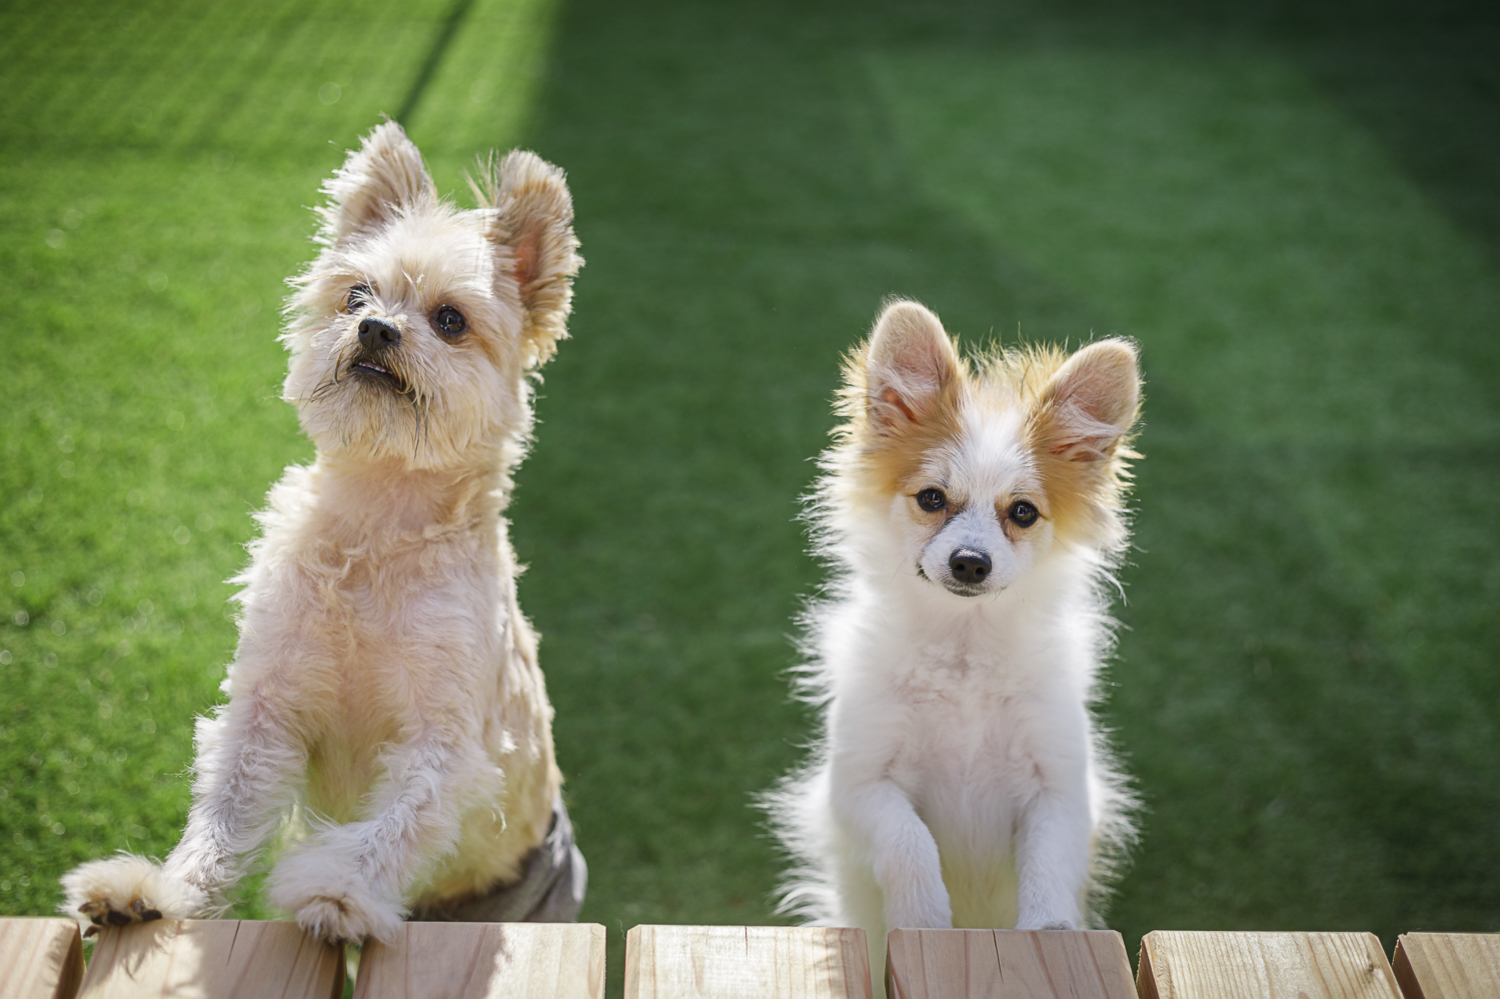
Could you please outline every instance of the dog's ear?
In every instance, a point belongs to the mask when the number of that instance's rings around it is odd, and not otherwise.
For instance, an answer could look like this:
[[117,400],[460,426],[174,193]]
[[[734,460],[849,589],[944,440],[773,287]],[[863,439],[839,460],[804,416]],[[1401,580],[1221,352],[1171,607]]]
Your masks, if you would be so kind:
[[324,222],[319,236],[327,245],[334,245],[352,234],[386,222],[401,207],[436,198],[435,186],[424,165],[419,151],[396,122],[388,121],[376,127],[363,141],[360,148],[349,153],[343,165],[321,188],[329,202],[318,210]]
[[1035,419],[1044,449],[1050,454],[1071,462],[1095,462],[1112,458],[1137,421],[1140,399],[1140,379],[1135,345],[1128,340],[1113,338],[1089,344],[1072,355],[1050,379],[1039,400]]
[[491,156],[481,184],[472,184],[482,207],[493,209],[496,216],[489,235],[497,250],[497,281],[514,286],[496,288],[502,297],[517,294],[523,315],[523,334],[532,348],[531,364],[542,364],[555,353],[557,341],[567,337],[566,322],[571,307],[572,279],[584,262],[577,252],[579,244],[573,229],[573,206],[563,171],[530,152],[515,149],[497,163]]
[[865,354],[864,380],[867,411],[872,425],[883,431],[897,431],[930,421],[943,394],[958,379],[960,362],[954,347],[937,316],[925,307],[908,299],[888,303],[877,320]]

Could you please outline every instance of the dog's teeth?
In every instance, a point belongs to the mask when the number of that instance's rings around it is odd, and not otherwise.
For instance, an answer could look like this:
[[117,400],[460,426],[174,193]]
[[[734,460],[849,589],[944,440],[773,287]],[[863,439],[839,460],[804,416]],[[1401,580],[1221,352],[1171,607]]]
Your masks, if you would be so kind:
[[99,924],[89,926],[81,935],[85,938],[90,938],[98,934],[99,930]]

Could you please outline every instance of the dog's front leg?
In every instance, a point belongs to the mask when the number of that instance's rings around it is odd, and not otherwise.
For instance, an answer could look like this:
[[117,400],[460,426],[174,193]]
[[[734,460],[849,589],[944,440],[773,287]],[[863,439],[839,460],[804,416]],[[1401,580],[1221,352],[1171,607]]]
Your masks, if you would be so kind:
[[163,865],[128,854],[84,864],[63,878],[68,914],[83,913],[96,927],[159,918],[185,918],[207,914],[222,905],[222,895],[241,875],[240,858],[257,850],[280,822],[305,765],[305,756],[288,723],[272,703],[252,692],[234,699],[217,717],[201,718],[197,723],[194,798],[182,837]]
[[1070,764],[1044,773],[1042,787],[1022,816],[1017,829],[1018,929],[1078,929],[1081,924],[1081,904],[1088,880],[1091,821],[1084,767]]
[[403,898],[423,863],[451,851],[458,841],[462,810],[489,776],[496,785],[500,776],[474,740],[431,732],[410,740],[385,756],[385,773],[371,797],[371,819],[323,828],[308,845],[291,852],[278,863],[270,879],[270,899],[277,906],[294,913],[301,927],[328,940],[358,941],[370,937],[389,942],[399,931],[405,911]]
[[203,889],[215,898],[242,876],[241,859],[255,853],[272,835],[290,807],[306,767],[306,754],[285,711],[255,693],[247,693],[232,701],[219,717],[200,718],[197,723],[194,798],[183,836],[163,865],[165,871]]
[[951,901],[942,879],[939,853],[936,841],[904,792],[893,781],[880,778],[835,791],[833,806],[840,823],[867,848],[876,883],[883,894],[886,928],[949,928],[952,923]]

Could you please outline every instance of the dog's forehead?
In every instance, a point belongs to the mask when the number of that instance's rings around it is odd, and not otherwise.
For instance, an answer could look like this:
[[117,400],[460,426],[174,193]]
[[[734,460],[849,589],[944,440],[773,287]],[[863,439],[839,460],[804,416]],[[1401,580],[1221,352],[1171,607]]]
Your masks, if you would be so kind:
[[458,295],[470,296],[487,294],[493,286],[494,252],[481,227],[462,215],[439,217],[417,215],[398,218],[349,254],[349,263],[384,295],[414,296],[424,298]]
[[961,429],[956,438],[933,456],[941,463],[947,481],[970,496],[999,495],[1034,488],[1038,478],[1026,439],[1024,414],[1018,407],[994,404],[994,400],[970,399],[961,407],[959,425]]

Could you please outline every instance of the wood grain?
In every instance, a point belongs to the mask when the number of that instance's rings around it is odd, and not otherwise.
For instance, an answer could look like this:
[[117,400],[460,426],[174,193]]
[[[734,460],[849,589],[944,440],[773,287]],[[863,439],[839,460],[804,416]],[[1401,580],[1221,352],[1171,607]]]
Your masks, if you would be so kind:
[[368,943],[363,950],[354,990],[355,999],[602,999],[605,973],[605,927],[597,924],[414,922],[405,924],[402,936],[390,945]]
[[62,918],[0,918],[0,999],[72,999],[77,992],[84,969],[81,940],[77,924],[72,919]]
[[78,999],[329,999],[342,997],[344,970],[342,949],[311,938],[293,922],[214,920],[165,920],[101,931]]
[[1143,938],[1137,988],[1141,999],[1400,999],[1395,977],[1376,936],[1364,933],[1216,932],[1153,931]]
[[1398,983],[1406,999],[1493,999],[1500,994],[1500,934],[1409,933],[1399,936],[1392,964]]
[[682,926],[639,926],[628,931],[624,999],[871,999],[871,986],[869,953],[863,931],[854,929],[802,927]]
[[1109,931],[926,930],[899,929],[889,933],[886,970],[887,995],[892,999],[1083,999],[1135,999],[1129,961],[1120,933]]

